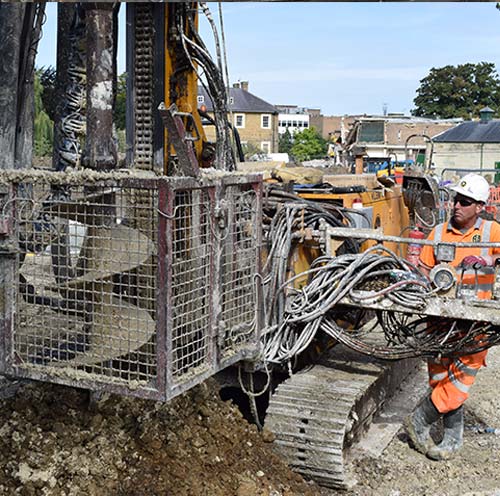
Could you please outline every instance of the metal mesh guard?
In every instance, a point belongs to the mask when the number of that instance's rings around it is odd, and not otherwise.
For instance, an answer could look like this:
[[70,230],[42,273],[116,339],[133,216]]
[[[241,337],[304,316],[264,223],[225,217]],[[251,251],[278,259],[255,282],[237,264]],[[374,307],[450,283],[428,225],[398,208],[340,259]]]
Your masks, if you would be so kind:
[[116,389],[154,397],[160,394],[156,331],[157,241],[157,191],[140,183],[109,186],[97,183],[90,187],[74,184],[52,185],[38,181],[17,185],[15,194],[16,222],[15,236],[19,247],[15,278],[18,282],[14,303],[16,310],[13,323],[11,366],[16,374],[33,378],[86,386],[98,390],[103,384],[112,385]]
[[171,233],[168,249],[169,285],[171,307],[167,308],[167,386],[167,397],[173,396],[199,382],[204,378],[239,360],[257,349],[258,333],[258,323],[256,317],[258,306],[255,276],[259,272],[261,211],[261,194],[259,182],[252,183],[240,176],[240,181],[233,184],[227,181],[195,187],[179,184],[170,193],[167,232]]
[[94,182],[91,187],[76,183],[55,185],[39,180],[15,185],[12,206],[15,229],[13,234],[18,247],[13,274],[15,284],[11,307],[11,332],[6,333],[6,374],[159,399],[171,398],[245,356],[257,348],[258,332],[255,275],[259,268],[261,209],[260,183],[240,177],[232,183],[228,178],[208,181],[173,179],[110,181]]

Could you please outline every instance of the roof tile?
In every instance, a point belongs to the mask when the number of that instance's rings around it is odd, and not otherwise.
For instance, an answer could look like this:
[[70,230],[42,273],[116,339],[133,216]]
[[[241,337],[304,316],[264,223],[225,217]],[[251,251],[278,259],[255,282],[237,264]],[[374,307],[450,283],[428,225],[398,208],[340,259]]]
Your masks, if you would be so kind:
[[500,143],[500,120],[492,120],[487,122],[473,121],[468,121],[444,132],[433,138],[433,142],[454,142],[477,143]]
[[[233,98],[233,102],[230,106],[230,110],[234,112],[255,113],[266,113],[277,114],[278,110],[274,106],[263,100],[257,97],[251,93],[240,88],[230,88],[230,94],[229,96]],[[200,86],[198,88],[198,95],[204,97],[204,101],[203,104],[207,107],[207,111],[212,112],[213,110],[213,103],[204,87]]]

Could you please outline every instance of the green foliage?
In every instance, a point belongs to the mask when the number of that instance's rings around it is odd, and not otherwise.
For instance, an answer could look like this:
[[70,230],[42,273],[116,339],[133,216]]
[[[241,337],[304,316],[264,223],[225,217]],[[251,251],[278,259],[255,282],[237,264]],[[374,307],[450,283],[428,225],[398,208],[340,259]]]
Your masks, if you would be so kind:
[[411,113],[416,116],[432,116],[442,118],[460,118],[468,119],[479,116],[479,110],[485,106],[489,106],[497,112],[500,108],[500,80],[493,63],[482,62],[477,64],[468,63],[456,66],[449,65],[441,68],[432,68],[428,76],[421,80],[414,103],[416,108]]
[[42,97],[43,91],[40,74],[41,70],[37,70],[35,74],[34,89],[35,117],[34,115],[34,152],[35,156],[44,156],[51,155],[53,143],[53,122],[45,110]]
[[116,133],[118,150],[121,153],[126,153],[126,134],[125,129],[117,129]]
[[61,98],[56,93],[56,69],[50,65],[48,68],[43,67],[37,70],[43,90],[41,95],[44,108],[50,119],[54,120],[55,118],[57,106],[60,102]]
[[117,86],[117,91],[114,112],[114,121],[117,129],[125,129],[126,125],[126,92],[127,74],[123,73],[118,77]]
[[245,161],[247,161],[252,157],[256,156],[258,157],[262,157],[265,155],[264,152],[253,143],[249,142],[250,143],[246,143],[242,144],[242,148],[244,155]]
[[322,138],[314,128],[307,128],[302,131],[295,133],[293,137],[293,145],[290,151],[291,155],[298,161],[303,161],[321,158],[325,158],[327,151],[327,141]]
[[278,145],[278,151],[281,153],[290,153],[293,143],[292,137],[290,132],[288,128],[287,128],[285,132],[279,136]]

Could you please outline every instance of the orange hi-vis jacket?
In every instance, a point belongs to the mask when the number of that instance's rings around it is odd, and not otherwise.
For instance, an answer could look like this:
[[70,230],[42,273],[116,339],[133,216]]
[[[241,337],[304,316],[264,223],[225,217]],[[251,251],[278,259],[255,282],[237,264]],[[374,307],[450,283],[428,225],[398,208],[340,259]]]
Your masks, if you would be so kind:
[[[430,240],[448,242],[500,242],[500,224],[492,221],[488,221],[478,218],[474,226],[464,233],[452,226],[450,222],[440,224],[433,229],[428,238]],[[472,269],[464,270],[461,282],[463,286],[474,288],[477,285],[477,294],[478,298],[491,299],[491,288],[494,282],[495,272],[493,267],[485,267],[476,271]],[[458,269],[464,257],[471,255],[482,256],[500,253],[500,248],[474,247],[468,248],[457,247],[454,260],[449,263]],[[429,270],[438,263],[435,254],[436,249],[431,246],[424,246],[420,255],[420,264]],[[459,268],[457,276],[462,277],[462,272]]]
[[[487,350],[477,353],[453,358],[431,359],[428,362],[429,384],[433,390],[431,397],[432,401],[439,412],[446,413],[460,407],[468,397],[468,392],[475,380],[475,376],[481,367],[485,365]],[[448,242],[500,242],[500,224],[478,218],[474,226],[464,233],[454,227],[449,223],[440,224],[433,229],[428,238],[430,240]],[[486,299],[491,298],[491,289],[494,282],[495,274],[493,268],[485,266],[484,270],[468,270],[463,273],[462,285],[472,287],[477,290],[477,296]],[[500,248],[475,247],[469,248],[457,247],[454,260],[449,264],[458,268],[463,259],[467,256],[472,255],[480,256],[500,253]],[[423,267],[430,269],[439,263],[435,256],[435,248],[425,245],[422,250],[420,257],[420,262]],[[457,270],[460,278],[461,271]]]

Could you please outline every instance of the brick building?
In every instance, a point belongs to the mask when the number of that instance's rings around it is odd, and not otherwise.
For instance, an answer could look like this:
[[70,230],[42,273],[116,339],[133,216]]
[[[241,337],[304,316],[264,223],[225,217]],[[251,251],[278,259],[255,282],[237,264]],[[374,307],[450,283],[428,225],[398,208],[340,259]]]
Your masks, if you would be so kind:
[[339,137],[344,141],[355,120],[362,117],[366,117],[366,115],[354,115],[332,116],[326,116],[321,114],[320,111],[315,111],[314,113],[310,113],[310,125],[315,128],[322,137],[327,140],[333,137],[337,138]]
[[425,154],[428,160],[430,156],[430,141],[423,136],[431,138],[458,125],[463,119],[441,119],[437,120],[399,115],[395,116],[386,116],[356,117],[344,141],[344,146],[351,150],[357,149],[357,153],[362,154],[368,159],[389,158],[393,160],[402,161],[406,158],[416,160],[419,154]]
[[[278,152],[278,111],[274,106],[254,95],[248,91],[248,82],[235,83],[230,89],[229,100],[229,105],[232,116],[230,118],[233,125],[237,130],[242,144],[252,145],[265,153],[274,153]],[[208,113],[213,116],[213,106],[212,99],[201,85],[198,89],[198,104],[199,108],[205,106]],[[215,129],[211,126],[205,126],[205,132],[208,140],[215,140]]]

